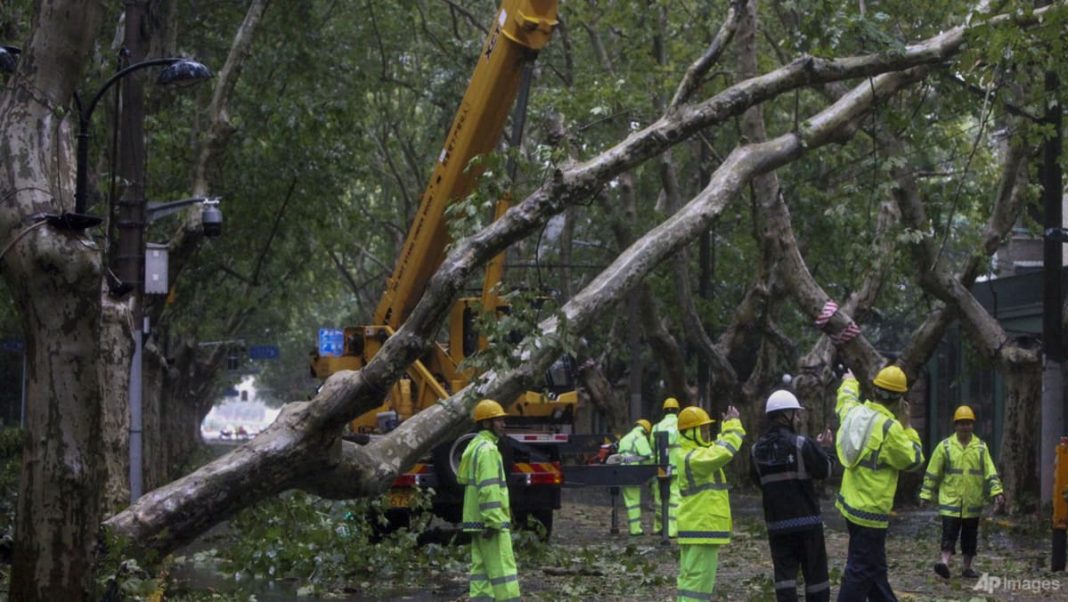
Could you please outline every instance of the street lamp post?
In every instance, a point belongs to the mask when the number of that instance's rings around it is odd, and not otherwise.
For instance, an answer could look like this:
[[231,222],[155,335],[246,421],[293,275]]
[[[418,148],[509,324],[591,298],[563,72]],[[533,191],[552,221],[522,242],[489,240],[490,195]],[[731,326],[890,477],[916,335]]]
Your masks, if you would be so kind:
[[78,96],[75,97],[79,112],[79,128],[77,136],[75,207],[74,213],[65,213],[60,217],[59,224],[70,229],[83,229],[97,225],[103,220],[98,216],[87,214],[88,178],[88,152],[89,132],[92,114],[100,100],[111,86],[131,73],[154,66],[165,66],[156,80],[158,85],[187,84],[210,78],[213,74],[206,66],[186,58],[161,58],[142,61],[131,65],[117,72],[109,78],[92,98],[88,104],[83,107]]
[[[134,349],[131,365],[129,388],[130,425],[129,456],[130,464],[129,471],[131,502],[135,502],[143,494],[143,355],[144,343],[151,334],[151,325],[149,317],[140,312],[141,294],[145,292],[145,282],[140,278],[134,286],[137,296],[135,300],[134,323],[140,325],[139,331],[135,333]],[[218,207],[220,198],[195,198],[159,203],[147,203],[144,209],[146,223],[151,223],[158,219],[174,213],[183,208],[198,203],[202,205],[202,222],[205,236],[212,237],[220,235],[222,226],[222,214]],[[167,289],[165,281],[160,292],[165,294]],[[143,248],[140,255],[144,256]]]
[[[56,226],[72,230],[81,230],[101,224],[101,217],[87,213],[88,197],[88,150],[92,115],[99,102],[110,88],[128,75],[147,68],[163,66],[156,83],[162,85],[194,83],[212,77],[211,71],[200,63],[184,58],[159,58],[136,62],[118,71],[108,79],[83,107],[80,97],[75,96],[79,117],[76,156],[75,210],[47,218]],[[121,295],[132,290],[136,293],[133,300],[134,348],[130,367],[129,396],[130,423],[129,434],[129,478],[131,501],[137,501],[143,490],[142,443],[142,380],[143,346],[148,330],[147,320],[143,320],[140,295],[142,286],[140,274],[143,250],[144,217],[126,225],[117,245],[123,248],[133,248],[137,250],[132,261],[127,260],[119,271],[123,277],[112,289],[112,294]],[[139,215],[143,215],[144,198],[133,200]]]

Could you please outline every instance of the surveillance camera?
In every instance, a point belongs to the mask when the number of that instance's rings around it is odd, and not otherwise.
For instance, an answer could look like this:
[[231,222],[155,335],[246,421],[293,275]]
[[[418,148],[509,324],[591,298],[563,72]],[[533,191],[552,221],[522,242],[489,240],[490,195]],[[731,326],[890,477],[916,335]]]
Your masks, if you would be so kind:
[[218,198],[206,199],[202,204],[202,224],[203,232],[206,237],[217,237],[221,235],[223,218],[222,213],[218,206],[220,202]]

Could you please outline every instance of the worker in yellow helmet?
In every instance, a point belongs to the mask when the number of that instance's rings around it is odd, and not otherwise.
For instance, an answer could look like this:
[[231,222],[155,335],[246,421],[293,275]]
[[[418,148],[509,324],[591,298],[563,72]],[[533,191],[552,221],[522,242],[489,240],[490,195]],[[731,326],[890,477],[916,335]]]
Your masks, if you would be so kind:
[[[648,438],[652,428],[651,423],[645,419],[640,419],[634,422],[633,429],[620,439],[618,449],[623,464],[634,465],[650,464],[652,460],[652,452]],[[640,536],[644,534],[641,522],[641,487],[636,485],[631,487],[622,487],[622,495],[628,518],[628,531],[631,536]]]
[[713,421],[704,409],[697,407],[686,407],[679,415],[678,423],[680,448],[674,459],[674,466],[680,482],[681,500],[678,517],[678,541],[680,552],[680,565],[677,580],[677,602],[708,601],[713,593],[718,563],[719,548],[730,541],[732,523],[727,483],[723,468],[734,458],[742,444],[745,432],[739,419],[739,411],[730,405],[723,416],[721,431],[714,443],[710,441],[709,426]]
[[889,582],[885,550],[886,534],[900,470],[913,471],[921,469],[924,459],[919,435],[910,425],[909,404],[903,397],[908,390],[907,378],[901,368],[892,365],[880,370],[872,382],[873,399],[860,403],[860,385],[851,372],[847,372],[837,392],[836,412],[840,424],[836,440],[837,455],[844,469],[841,487],[835,504],[846,520],[849,536],[847,563],[838,597],[838,602],[850,602],[868,600],[897,601]]
[[457,474],[458,483],[465,486],[462,529],[471,534],[471,567],[469,577],[469,596],[471,600],[520,600],[517,569],[513,553],[510,531],[510,507],[506,476],[501,455],[498,449],[498,442],[504,435],[506,413],[498,402],[485,398],[474,407],[473,417],[479,431],[463,452]]
[[[668,443],[668,457],[664,459],[670,468],[674,463],[674,455],[678,449],[678,416],[680,405],[676,398],[668,396],[662,404],[663,417],[652,429],[650,436],[650,443],[655,463],[661,464],[657,442],[657,434],[662,432],[667,433]],[[677,515],[680,498],[677,478],[669,468],[669,473],[666,477],[669,481],[668,517],[665,525],[662,519],[663,508],[660,492],[660,484],[657,479],[652,482],[654,506],[654,532],[660,532],[666,526],[669,537],[674,538],[677,534]]]
[[977,548],[977,535],[980,517],[985,499],[993,498],[996,512],[1004,502],[1003,488],[995,466],[985,443],[973,434],[975,415],[970,406],[962,405],[956,409],[953,417],[955,434],[943,440],[935,449],[928,465],[920,495],[921,505],[934,500],[937,491],[938,510],[942,520],[941,559],[934,566],[934,571],[943,578],[950,578],[949,561],[955,553],[956,543],[959,536],[963,560],[962,576],[966,578],[980,577],[971,567]]

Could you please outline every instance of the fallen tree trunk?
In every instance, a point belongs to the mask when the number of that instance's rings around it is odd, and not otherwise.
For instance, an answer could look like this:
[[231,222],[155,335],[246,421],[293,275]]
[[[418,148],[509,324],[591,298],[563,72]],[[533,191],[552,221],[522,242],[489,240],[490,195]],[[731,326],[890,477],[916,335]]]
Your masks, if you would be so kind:
[[[382,491],[398,473],[428,451],[435,443],[469,428],[469,408],[479,398],[513,399],[561,353],[565,337],[584,330],[605,308],[618,301],[664,259],[698,236],[754,176],[778,168],[811,150],[841,138],[877,98],[881,100],[923,77],[924,68],[875,77],[806,123],[808,127],[767,142],[735,149],[713,176],[709,185],[683,208],[641,238],[551,318],[542,322],[539,335],[527,337],[514,351],[515,366],[503,371],[488,371],[466,389],[410,418],[394,431],[362,448],[342,443],[339,436],[346,420],[379,403],[388,387],[427,346],[439,323],[472,271],[511,242],[528,233],[592,184],[588,171],[604,164],[590,163],[558,176],[483,231],[459,243],[432,279],[428,290],[404,325],[360,372],[341,372],[331,377],[314,401],[290,404],[267,431],[232,453],[175,482],[145,495],[139,502],[104,523],[107,529],[136,546],[165,552],[193,538],[252,502],[296,486],[325,496],[362,496]],[[609,152],[613,165],[622,166],[634,160]],[[628,139],[648,152],[648,144]]]
[[[596,316],[638,284],[653,268],[703,232],[751,179],[786,164],[812,149],[848,138],[872,104],[923,78],[928,68],[915,66],[939,63],[961,47],[965,29],[961,26],[895,54],[831,61],[804,57],[779,70],[740,83],[698,105],[680,107],[596,158],[560,172],[486,229],[456,244],[435,275],[410,317],[361,371],[335,373],[312,402],[292,403],[269,429],[240,449],[156,491],[104,523],[109,531],[140,547],[167,552],[253,502],[295,486],[326,496],[364,496],[382,491],[403,468],[411,464],[438,442],[469,428],[469,408],[479,398],[513,399],[560,354],[565,338],[585,329]],[[389,386],[426,350],[438,326],[473,271],[515,241],[529,235],[562,209],[590,197],[611,179],[707,127],[786,90],[808,84],[886,72],[897,71],[869,79],[822,112],[802,124],[798,132],[735,149],[714,174],[708,186],[682,209],[639,239],[553,317],[541,323],[540,334],[526,338],[514,351],[514,367],[486,372],[471,386],[406,421],[398,429],[360,449],[339,439],[344,423],[379,404]],[[858,337],[845,346],[860,364],[872,365],[873,350]],[[827,298],[820,290],[800,290],[805,307],[820,307]]]

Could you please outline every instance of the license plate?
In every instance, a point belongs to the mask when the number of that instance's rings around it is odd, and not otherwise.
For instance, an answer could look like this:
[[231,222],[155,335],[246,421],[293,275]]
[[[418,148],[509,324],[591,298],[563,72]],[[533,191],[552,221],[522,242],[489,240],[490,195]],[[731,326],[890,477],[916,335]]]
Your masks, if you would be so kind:
[[389,491],[389,499],[390,507],[395,508],[406,508],[410,507],[414,492],[412,489],[395,489]]

